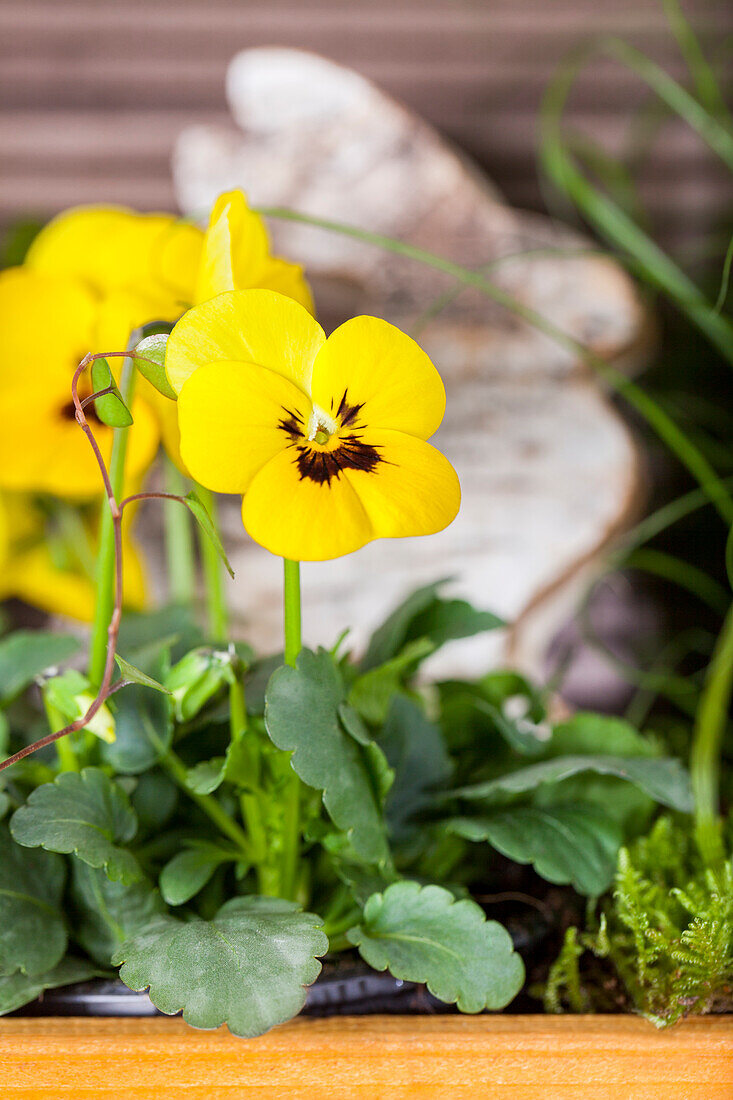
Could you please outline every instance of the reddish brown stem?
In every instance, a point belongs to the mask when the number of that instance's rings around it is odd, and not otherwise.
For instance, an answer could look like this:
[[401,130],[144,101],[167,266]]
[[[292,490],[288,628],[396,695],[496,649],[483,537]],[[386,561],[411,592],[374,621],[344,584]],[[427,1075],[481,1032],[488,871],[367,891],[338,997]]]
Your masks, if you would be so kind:
[[146,358],[128,351],[93,354],[89,353],[83,358],[73,376],[71,388],[76,420],[86,435],[95,456],[102,478],[113,521],[115,557],[115,598],[113,611],[107,633],[107,653],[103,678],[98,693],[85,714],[59,731],[54,732],[29,745],[0,763],[0,772],[30,754],[67,735],[82,729],[90,722],[110,695],[126,684],[126,680],[112,684],[115,667],[115,654],[122,612],[122,547],[121,526],[124,507],[133,500],[144,497],[148,494],[138,494],[125,500],[118,504],[111,483],[104,459],[84,412],[84,406],[100,393],[81,401],[78,394],[78,382],[81,375],[95,359],[113,357]]
[[129,504],[140,501],[157,499],[177,501],[187,507],[186,499],[180,495],[168,493],[160,491],[145,491],[129,496],[122,501],[120,506],[121,510]]

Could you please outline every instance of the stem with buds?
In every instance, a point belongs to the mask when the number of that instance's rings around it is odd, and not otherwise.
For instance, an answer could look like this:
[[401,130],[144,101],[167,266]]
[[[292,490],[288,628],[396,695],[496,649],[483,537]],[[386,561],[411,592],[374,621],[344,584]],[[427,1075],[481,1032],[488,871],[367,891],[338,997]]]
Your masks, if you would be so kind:
[[106,388],[81,401],[78,394],[79,377],[96,359],[122,357],[129,360],[146,358],[131,351],[119,352],[88,354],[82,359],[73,376],[71,388],[76,420],[88,439],[101,473],[111,521],[113,537],[112,542],[114,559],[112,608],[106,632],[106,653],[97,693],[85,714],[68,725],[30,744],[0,763],[0,772],[34,752],[68,735],[85,728],[110,696],[131,682],[122,678],[113,683],[116,650],[122,614],[122,520],[125,508],[134,502],[151,499],[177,501],[186,506],[185,498],[173,494],[158,492],[144,492],[133,494],[118,502],[114,487],[99,447],[83,410],[91,402],[111,391]]

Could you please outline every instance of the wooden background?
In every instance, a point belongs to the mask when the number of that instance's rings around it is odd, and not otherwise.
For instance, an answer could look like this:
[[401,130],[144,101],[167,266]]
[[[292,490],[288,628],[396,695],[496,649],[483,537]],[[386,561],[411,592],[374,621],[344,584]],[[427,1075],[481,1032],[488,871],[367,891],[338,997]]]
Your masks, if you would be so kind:
[[[173,206],[168,157],[177,132],[191,122],[226,118],[223,84],[226,61],[241,47],[273,44],[304,47],[353,66],[423,114],[483,164],[513,204],[537,208],[543,203],[535,165],[536,119],[542,92],[561,59],[578,43],[602,31],[622,34],[681,75],[683,69],[658,0],[401,0],[0,0],[0,228],[25,215],[45,215],[80,201],[119,201],[143,208]],[[669,244],[687,243],[721,227],[731,208],[730,183],[693,136],[674,124],[655,143],[643,190],[661,237]],[[587,74],[573,108],[574,120],[613,149],[620,146],[630,112],[647,98],[637,79],[613,64],[596,63]],[[702,37],[720,52],[725,35],[733,33],[733,5],[726,0],[682,0]]]

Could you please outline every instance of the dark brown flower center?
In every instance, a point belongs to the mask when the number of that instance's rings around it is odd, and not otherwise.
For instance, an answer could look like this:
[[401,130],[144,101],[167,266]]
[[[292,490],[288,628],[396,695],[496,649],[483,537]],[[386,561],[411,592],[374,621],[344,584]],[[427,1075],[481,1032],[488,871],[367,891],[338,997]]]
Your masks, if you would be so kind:
[[[338,479],[342,470],[352,469],[372,473],[383,460],[378,448],[366,442],[361,434],[365,427],[359,421],[359,415],[363,406],[349,404],[347,391],[345,391],[335,412],[331,401],[331,413],[337,429],[332,431],[332,425],[318,423],[308,439],[306,426],[298,412],[283,408],[283,416],[278,426],[289,438],[289,444],[296,452],[295,462],[298,468],[300,480],[308,479],[322,485],[330,485],[331,479]],[[344,428],[349,429],[348,434],[343,433]]]

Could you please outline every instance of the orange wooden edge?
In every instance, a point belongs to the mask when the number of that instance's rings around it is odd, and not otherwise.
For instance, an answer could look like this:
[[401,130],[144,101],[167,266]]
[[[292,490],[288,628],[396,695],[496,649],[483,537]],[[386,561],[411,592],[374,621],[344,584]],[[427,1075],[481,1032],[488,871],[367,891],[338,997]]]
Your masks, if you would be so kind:
[[51,1098],[164,1100],[182,1094],[189,1100],[225,1100],[247,1096],[322,1098],[439,1097],[443,1100],[466,1097],[560,1100],[733,1100],[733,1016],[694,1019],[661,1033],[639,1018],[619,1016],[499,1016],[347,1017],[318,1020],[299,1019],[253,1041],[234,1038],[226,1029],[195,1031],[178,1018],[131,1019],[19,1018],[0,1020],[0,1098]]

